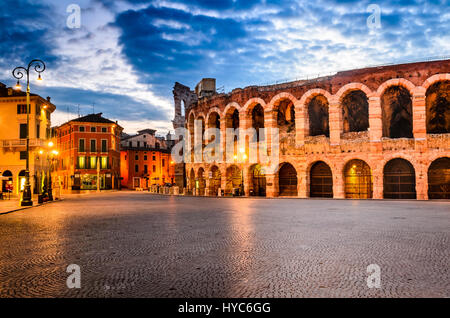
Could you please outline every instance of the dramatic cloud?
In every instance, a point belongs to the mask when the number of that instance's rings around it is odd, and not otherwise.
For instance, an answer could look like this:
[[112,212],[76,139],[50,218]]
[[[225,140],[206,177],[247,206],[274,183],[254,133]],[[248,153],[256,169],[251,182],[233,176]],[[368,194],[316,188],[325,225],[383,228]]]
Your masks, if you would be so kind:
[[373,29],[368,26],[367,19],[373,12],[368,9],[372,1],[353,1],[317,0],[313,1],[235,0],[212,1],[202,0],[123,1],[101,0],[85,0],[77,2],[82,9],[82,28],[69,30],[65,24],[67,16],[66,7],[74,1],[6,1],[10,4],[0,9],[1,42],[0,79],[11,84],[10,71],[15,63],[39,56],[48,62],[47,84],[36,89],[37,93],[51,96],[58,107],[54,122],[59,123],[68,119],[67,106],[72,116],[79,103],[83,114],[92,111],[92,102],[96,110],[123,124],[128,132],[149,126],[163,130],[171,129],[170,121],[173,117],[171,90],[175,80],[192,87],[203,77],[216,77],[218,86],[228,91],[234,88],[326,74],[338,70],[362,67],[369,65],[402,62],[440,55],[450,55],[450,36],[449,27],[450,13],[448,1],[376,1],[381,13],[380,28]]

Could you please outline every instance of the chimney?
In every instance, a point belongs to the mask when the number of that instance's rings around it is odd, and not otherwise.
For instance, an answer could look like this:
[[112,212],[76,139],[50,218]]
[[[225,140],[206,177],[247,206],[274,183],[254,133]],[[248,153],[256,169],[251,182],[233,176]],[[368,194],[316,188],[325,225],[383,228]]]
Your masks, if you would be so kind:
[[47,98],[46,98],[49,103],[51,102],[51,97],[47,96]]

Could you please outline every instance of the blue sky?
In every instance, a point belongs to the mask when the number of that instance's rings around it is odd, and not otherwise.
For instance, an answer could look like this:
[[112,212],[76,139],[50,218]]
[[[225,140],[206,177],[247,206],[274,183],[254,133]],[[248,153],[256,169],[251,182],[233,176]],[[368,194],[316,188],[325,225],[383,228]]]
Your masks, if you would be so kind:
[[[11,70],[33,58],[42,58],[47,64],[43,84],[32,83],[32,91],[45,97],[50,96],[58,108],[53,117],[53,124],[57,125],[76,115],[79,106],[81,114],[103,112],[106,117],[116,120],[130,133],[143,128],[154,128],[163,133],[170,129],[173,116],[172,88],[175,80],[193,88],[202,77],[216,77],[218,87],[224,86],[226,93],[234,88],[299,78],[370,65],[425,59],[425,57],[450,55],[450,1],[351,1],[318,0],[312,1],[239,0],[208,1],[204,0],[181,1],[177,0],[154,1],[108,0],[57,1],[3,0],[0,9],[0,81],[10,85],[14,85]],[[81,7],[81,28],[67,28],[67,6],[73,3]],[[367,20],[373,12],[368,10],[369,4],[376,4],[381,10],[380,21],[381,27],[376,29],[368,27]]]

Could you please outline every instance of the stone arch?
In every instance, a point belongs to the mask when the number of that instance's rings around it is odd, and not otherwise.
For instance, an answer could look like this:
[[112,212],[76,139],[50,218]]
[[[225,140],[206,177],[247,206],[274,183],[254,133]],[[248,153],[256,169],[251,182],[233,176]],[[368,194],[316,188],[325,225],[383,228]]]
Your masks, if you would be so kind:
[[392,86],[400,86],[408,90],[410,95],[413,96],[414,92],[416,86],[411,82],[403,78],[397,78],[395,79],[391,79],[386,81],[379,86],[376,92],[376,95],[380,97],[381,99],[381,97],[388,88]]
[[241,112],[242,108],[237,102],[230,102],[230,103],[226,105],[222,114],[224,118],[228,113],[229,113],[231,108],[233,108],[237,110],[239,112]]
[[262,98],[256,97],[249,99],[242,108],[246,113],[249,113],[252,109],[255,106],[259,104],[264,108],[262,109],[266,109],[267,106],[265,102]]
[[298,196],[298,186],[297,188],[298,183],[297,172],[295,168],[291,163],[287,162],[282,162],[279,166],[277,173],[278,185],[278,196]]
[[217,196],[219,190],[221,186],[221,172],[218,166],[216,165],[212,165],[209,171],[211,177],[208,176],[209,180],[209,195],[213,196]]
[[309,174],[309,189],[310,197],[324,197],[333,198],[333,177],[331,167],[323,161],[319,160],[314,162],[310,165]]
[[372,198],[373,194],[373,181],[372,172],[370,167],[364,160],[358,159],[353,159],[348,161],[345,165],[343,169],[344,185],[344,192],[346,198],[360,199],[365,199]]
[[450,79],[448,80],[443,80],[435,81],[430,85],[428,87],[425,94],[426,114],[426,129],[427,133],[436,134],[450,133]]
[[[211,121],[211,116],[219,116],[219,120],[222,116],[222,114],[219,108],[218,107],[214,107],[210,109],[209,110],[207,114],[206,119],[207,126],[208,128],[210,127],[209,124]],[[217,127],[220,128],[220,127],[221,126]]]
[[341,87],[335,95],[334,95],[337,100],[341,100],[344,96],[350,92],[354,91],[359,90],[364,92],[368,98],[373,94],[372,90],[370,89],[365,85],[361,83],[350,83]]
[[430,165],[428,169],[428,199],[450,199],[450,157],[442,157],[433,161]]
[[385,88],[380,98],[382,113],[382,121],[383,127],[382,129],[383,137],[394,138],[413,138],[413,123],[412,100],[412,95],[408,89],[401,85],[392,85]]
[[409,161],[402,158],[397,157],[388,161],[384,166],[383,171],[383,197],[391,199],[416,199],[416,189],[415,170],[413,165]]
[[436,74],[426,79],[421,86],[426,90],[433,84],[436,82],[441,81],[450,80],[450,73],[447,73],[443,74]]
[[248,169],[249,189],[249,193],[254,196],[266,196],[266,177],[262,168],[260,164],[254,164]]
[[233,165],[228,166],[226,170],[226,181],[225,194],[229,195],[233,195],[236,188],[237,189],[242,189],[243,185],[242,171],[241,170],[237,165],[233,164]]
[[296,98],[291,94],[286,92],[282,92],[274,96],[271,100],[267,106],[268,110],[273,110],[277,107],[277,103],[282,100],[290,100],[294,106],[298,102],[297,98]]

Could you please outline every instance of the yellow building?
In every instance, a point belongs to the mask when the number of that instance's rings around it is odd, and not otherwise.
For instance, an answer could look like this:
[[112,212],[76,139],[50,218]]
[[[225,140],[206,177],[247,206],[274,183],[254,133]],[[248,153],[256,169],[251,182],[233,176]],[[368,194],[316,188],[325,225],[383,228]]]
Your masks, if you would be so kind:
[[[25,180],[26,154],[26,125],[27,121],[26,106],[26,93],[22,91],[16,91],[0,82],[0,191],[5,195],[10,191],[12,196],[18,196],[23,188]],[[29,138],[30,158],[29,162],[30,168],[30,183],[33,194],[38,194],[43,185],[43,181],[48,170],[48,161],[45,155],[40,155],[39,150],[44,147],[51,136],[51,124],[50,120],[51,114],[56,108],[50,101],[50,98],[45,99],[35,94],[30,94],[29,133]]]

